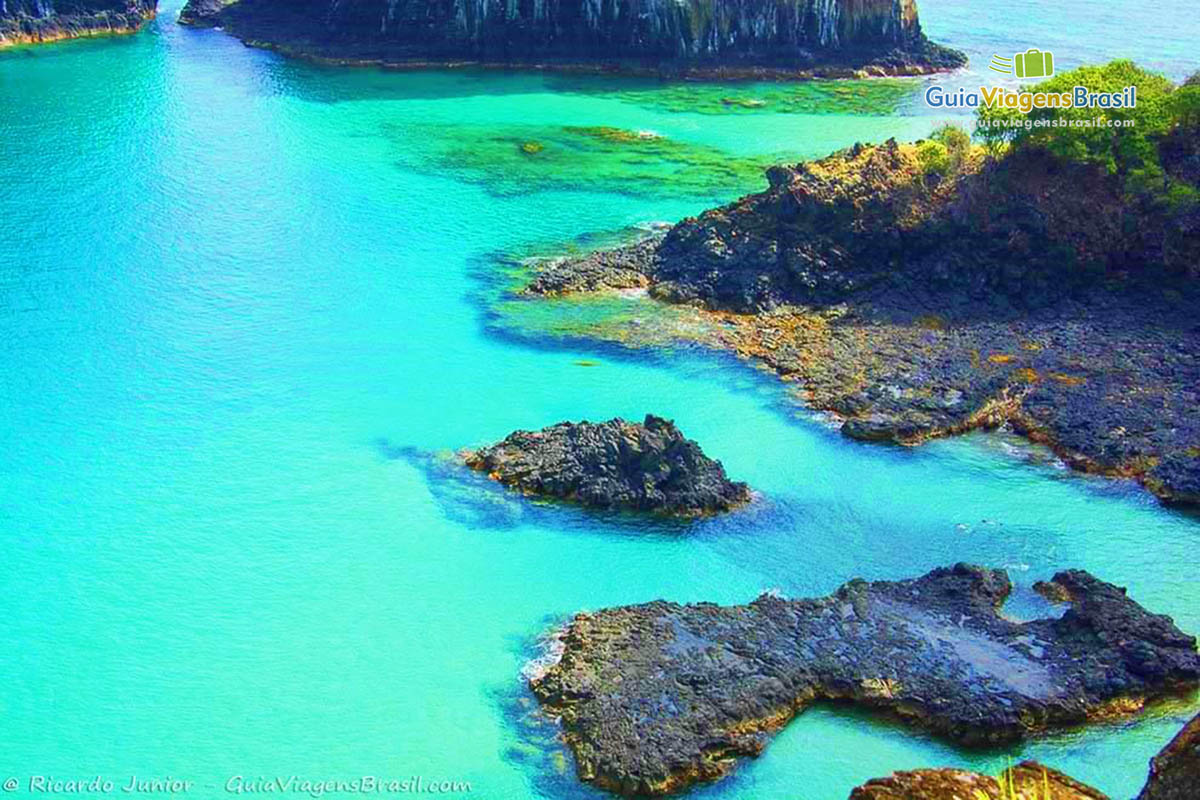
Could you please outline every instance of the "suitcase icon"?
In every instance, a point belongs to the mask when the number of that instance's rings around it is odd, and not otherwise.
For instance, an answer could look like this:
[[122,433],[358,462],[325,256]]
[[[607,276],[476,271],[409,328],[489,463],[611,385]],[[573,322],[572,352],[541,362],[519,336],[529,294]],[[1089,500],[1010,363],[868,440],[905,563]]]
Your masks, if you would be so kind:
[[1032,78],[1051,77],[1054,73],[1054,67],[1053,56],[1051,52],[1045,52],[1035,49],[1030,49],[1024,53],[1019,53],[1014,56],[1014,72],[1018,78]]

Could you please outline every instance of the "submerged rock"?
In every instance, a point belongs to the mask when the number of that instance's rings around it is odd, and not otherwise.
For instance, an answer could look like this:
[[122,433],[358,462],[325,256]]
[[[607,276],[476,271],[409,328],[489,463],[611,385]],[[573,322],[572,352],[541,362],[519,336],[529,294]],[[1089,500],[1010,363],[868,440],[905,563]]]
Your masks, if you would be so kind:
[[933,571],[919,579],[890,582],[851,581],[825,599],[791,600],[765,595],[745,606],[681,605],[661,601],[578,614],[563,632],[561,660],[530,680],[533,691],[545,708],[561,717],[565,740],[576,755],[579,778],[618,793],[662,795],[726,775],[741,756],[758,756],[775,732],[811,703],[823,699],[846,700],[891,713],[956,742],[981,744],[1015,740],[1046,730],[1140,709],[1146,700],[1200,684],[1200,662],[1194,638],[1179,631],[1168,617],[1152,614],[1127,597],[1124,590],[1076,570],[1055,575],[1073,604],[1061,618],[1014,623],[998,613],[1012,587],[1005,572],[960,565]]
[[158,0],[13,0],[3,0],[0,4],[0,47],[16,44],[40,43],[80,37],[136,32],[147,20],[154,18]]
[[1180,732],[1151,762],[1149,780],[1136,800],[1194,800],[1200,796],[1200,715],[1196,715]]
[[836,67],[841,73],[912,74],[959,67],[966,62],[963,54],[928,42],[921,29],[914,0],[766,0],[758,3],[741,0],[550,0],[518,4],[503,0],[239,0],[225,9],[216,8],[221,0],[190,0],[182,17],[218,23],[245,40],[299,54],[350,62],[399,63],[468,61],[501,64],[554,65],[600,65],[648,70],[700,70],[719,75],[723,70],[770,68],[791,72]]
[[1006,770],[998,778],[958,769],[933,769],[898,772],[886,778],[874,779],[852,791],[849,800],[1110,800],[1106,795],[1059,772],[1032,761],[1028,761]]
[[697,443],[684,437],[673,422],[649,414],[641,425],[618,418],[601,423],[561,423],[535,432],[517,431],[497,444],[466,454],[467,465],[508,486],[528,494],[563,499],[598,508],[635,510],[687,516],[724,512],[750,500],[748,486],[728,480],[721,463],[705,456]]

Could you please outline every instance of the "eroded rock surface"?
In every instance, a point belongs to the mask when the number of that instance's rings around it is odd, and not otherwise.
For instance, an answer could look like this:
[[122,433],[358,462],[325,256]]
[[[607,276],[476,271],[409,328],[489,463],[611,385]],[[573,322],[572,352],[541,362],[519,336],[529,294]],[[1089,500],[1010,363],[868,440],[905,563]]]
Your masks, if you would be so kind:
[[694,71],[720,76],[725,69],[743,77],[760,68],[793,72],[820,68],[832,74],[915,74],[959,67],[966,61],[962,54],[930,43],[922,33],[914,0],[770,0],[751,2],[744,0],[548,0],[531,4],[491,0],[241,0],[222,10],[218,0],[190,0],[182,17],[221,25],[244,40],[294,53],[341,61],[365,63],[471,62],[538,65],[603,65],[613,68]]
[[158,0],[3,0],[0,4],[0,46],[46,42],[80,37],[134,32],[155,15]]
[[619,418],[600,423],[562,423],[537,431],[516,431],[500,443],[466,454],[466,463],[505,485],[528,494],[571,501],[596,508],[621,509],[687,516],[725,512],[750,500],[748,486],[728,480],[721,462],[706,457],[697,443],[684,437],[672,422],[649,414],[640,425]]
[[561,716],[565,739],[574,752],[581,779],[618,793],[661,795],[725,775],[740,757],[758,755],[779,728],[817,699],[840,699],[887,711],[957,742],[981,744],[1019,739],[1044,730],[1136,710],[1148,699],[1200,683],[1196,640],[1178,630],[1169,618],[1147,612],[1120,589],[1077,570],[1054,576],[1073,603],[1061,618],[1015,623],[997,613],[1012,588],[1005,572],[958,564],[915,579],[892,582],[850,581],[828,598],[791,600],[765,595],[745,606],[681,605],[661,601],[576,615],[562,635],[562,659],[530,681],[543,707]]
[[1195,800],[1200,797],[1200,714],[1189,722],[1181,731],[1151,762],[1148,781],[1137,800]]
[[[847,437],[915,445],[928,439],[1004,424],[1051,448],[1071,466],[1088,472],[1139,479],[1164,500],[1200,503],[1200,329],[1194,310],[1200,301],[1200,220],[1128,202],[1117,180],[1095,165],[1065,164],[1044,153],[1022,151],[996,163],[968,162],[954,181],[926,174],[917,146],[892,142],[875,147],[858,146],[817,162],[770,169],[768,190],[679,223],[663,237],[554,264],[532,280],[527,292],[545,295],[641,286],[659,301],[695,306],[713,323],[707,342],[760,361],[797,386],[810,405],[841,417]],[[1173,178],[1199,186],[1200,134],[1181,130],[1163,141],[1163,161]]]

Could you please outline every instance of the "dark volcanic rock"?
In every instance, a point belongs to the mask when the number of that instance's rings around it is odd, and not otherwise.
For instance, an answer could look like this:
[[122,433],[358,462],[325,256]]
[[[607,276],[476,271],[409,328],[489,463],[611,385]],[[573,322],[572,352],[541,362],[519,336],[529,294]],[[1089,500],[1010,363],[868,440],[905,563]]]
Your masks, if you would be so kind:
[[[998,779],[972,772],[955,769],[932,769],[898,772],[886,778],[874,779],[852,791],[849,800],[1035,800],[1110,800],[1106,795],[1061,773],[1032,761],[1026,761],[1005,771]],[[1006,793],[1004,787],[1009,787],[1017,793]]]
[[649,414],[641,425],[617,418],[603,423],[561,423],[535,432],[517,431],[498,444],[467,454],[466,464],[523,493],[567,500],[598,508],[623,509],[689,516],[727,511],[750,500],[748,486],[728,480],[721,463],[705,456],[696,442],[685,438],[672,422]]
[[154,17],[158,0],[3,0],[0,4],[0,47],[13,44],[45,42],[78,37],[133,32],[140,28],[144,22]]
[[[965,56],[929,42],[922,33],[914,0],[611,0],[549,0],[533,3],[515,3],[499,0],[241,0],[218,14],[220,24],[242,39],[295,53],[346,61],[403,63],[464,61],[504,64],[597,64],[654,69],[774,68],[791,71],[835,66],[847,70],[869,68],[874,73],[912,74],[962,66]],[[214,20],[208,11],[219,0],[190,0],[184,18]]]
[[1196,800],[1200,795],[1200,714],[1189,722],[1184,728],[1151,762],[1149,780],[1136,800]]
[[1149,613],[1118,588],[1075,570],[1054,577],[1073,601],[1063,618],[1015,623],[997,613],[1012,588],[1005,572],[960,565],[933,571],[920,579],[891,582],[851,581],[826,599],[788,600],[765,595],[746,606],[679,605],[662,601],[577,615],[562,635],[562,659],[531,680],[533,691],[545,708],[561,716],[566,741],[576,755],[580,778],[621,794],[664,794],[727,774],[739,757],[759,755],[773,734],[816,699],[843,699],[890,712],[955,741],[980,744],[1018,739],[1048,728],[1075,725],[1101,716],[1137,710],[1146,699],[1200,684],[1200,662],[1194,638],[1179,631],[1168,618]]
[[[798,386],[811,405],[843,418],[843,434],[859,440],[919,444],[927,439],[1005,424],[1052,449],[1075,469],[1136,479],[1170,503],[1200,503],[1200,329],[1194,311],[1200,300],[1200,220],[1127,200],[1117,180],[1095,165],[1062,163],[1047,153],[1022,150],[993,164],[976,155],[956,180],[926,181],[917,146],[889,142],[876,147],[857,146],[820,161],[769,170],[769,189],[679,223],[666,234],[629,246],[554,263],[532,279],[528,294],[551,294],[640,286],[661,301],[695,306],[715,324],[707,342],[759,360]],[[1200,188],[1200,131],[1180,128],[1161,142],[1164,167],[1174,178]]]
[[190,0],[182,10],[178,19],[180,24],[196,27],[213,27],[220,24],[219,15],[225,8],[237,0]]

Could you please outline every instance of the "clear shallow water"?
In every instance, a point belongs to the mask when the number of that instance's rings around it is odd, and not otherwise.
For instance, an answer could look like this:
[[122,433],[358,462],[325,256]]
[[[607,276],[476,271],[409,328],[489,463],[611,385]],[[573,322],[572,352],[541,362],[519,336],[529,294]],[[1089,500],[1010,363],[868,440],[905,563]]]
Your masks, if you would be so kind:
[[[0,596],[0,772],[78,777],[168,773],[198,781],[194,796],[218,798],[229,775],[347,777],[363,773],[471,780],[478,798],[595,797],[542,756],[524,721],[519,673],[546,627],[576,610],[659,598],[742,602],[771,587],[794,597],[828,592],[849,577],[902,578],[957,559],[1009,567],[1020,586],[1013,613],[1037,612],[1027,586],[1064,566],[1086,567],[1198,632],[1197,519],[1162,509],[1134,487],[1079,477],[1013,456],[998,437],[974,437],[907,452],[848,443],[790,407],[775,382],[725,359],[688,351],[635,354],[503,335],[485,315],[491,255],[695,212],[756,185],[724,160],[812,157],[860,139],[919,136],[937,120],[908,103],[909,114],[677,113],[677,89],[655,92],[610,79],[324,70],[248,49],[218,33],[178,30],[170,3],[157,23],[135,38],[77,43],[0,54]],[[674,530],[525,504],[439,467],[424,454],[491,441],[518,427],[650,411],[669,416],[767,498],[752,512]],[[1197,706],[1184,702],[1129,723],[1043,740],[1011,753],[968,753],[841,709],[817,708],[794,722],[757,761],[696,797],[841,799],[856,782],[900,768],[951,763],[998,769],[1009,757],[1036,756],[1122,798],[1137,792],[1149,758]],[[954,1],[922,4],[931,35],[973,52],[1055,47],[1059,64],[1129,54],[1182,78],[1198,26],[1186,8],[1112,12],[1087,4],[1006,4],[993,23]],[[621,150],[562,132],[562,126],[610,126],[665,135],[673,148]],[[571,182],[572,160],[532,168],[514,151],[532,136],[580,153],[589,170]],[[506,178],[522,169],[529,192]]]

